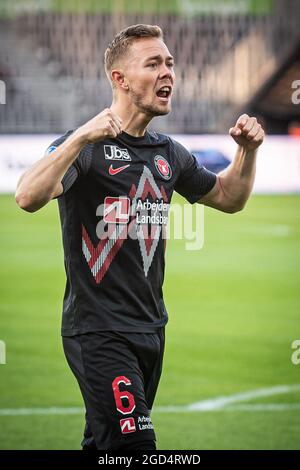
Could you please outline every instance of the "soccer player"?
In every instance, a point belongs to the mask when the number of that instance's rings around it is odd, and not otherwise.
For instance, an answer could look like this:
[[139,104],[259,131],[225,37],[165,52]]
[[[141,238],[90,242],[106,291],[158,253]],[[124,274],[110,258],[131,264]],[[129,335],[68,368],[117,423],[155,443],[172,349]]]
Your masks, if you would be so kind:
[[166,218],[173,191],[177,191],[191,203],[197,202],[230,213],[242,210],[253,188],[257,148],[263,141],[264,133],[256,118],[243,114],[229,132],[238,145],[233,162],[223,171],[217,175],[196,164],[195,158],[184,147],[168,136],[146,130],[152,117],[169,114],[175,78],[174,59],[164,42],[161,28],[150,25],[133,25],[118,33],[105,51],[105,70],[112,87],[113,99],[110,107],[76,129],[69,131],[50,145],[44,157],[21,176],[16,193],[16,201],[21,208],[30,212],[37,211],[52,199],[58,198],[63,238],[65,267],[67,279],[63,307],[62,328],[63,346],[67,360],[79,384],[86,408],[86,423],[82,449],[122,450],[155,450],[156,440],[150,415],[162,369],[166,325],[168,317],[163,298],[164,259]]

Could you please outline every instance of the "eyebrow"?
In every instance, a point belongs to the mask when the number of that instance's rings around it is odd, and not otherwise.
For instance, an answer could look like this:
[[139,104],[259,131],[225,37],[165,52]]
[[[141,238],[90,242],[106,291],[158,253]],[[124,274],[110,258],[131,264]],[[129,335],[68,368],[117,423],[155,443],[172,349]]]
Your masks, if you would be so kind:
[[[162,56],[160,55],[155,55],[157,56],[153,56],[146,58],[148,59],[145,59],[146,62],[152,60],[162,60]],[[167,59],[165,60],[170,60],[174,61],[174,57],[173,56],[169,56],[165,58]]]

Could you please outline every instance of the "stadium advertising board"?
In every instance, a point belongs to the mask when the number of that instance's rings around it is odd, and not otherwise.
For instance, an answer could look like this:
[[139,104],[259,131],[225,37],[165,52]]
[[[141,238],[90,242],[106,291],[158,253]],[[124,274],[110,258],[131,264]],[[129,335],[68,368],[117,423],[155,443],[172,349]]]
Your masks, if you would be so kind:
[[[268,136],[259,151],[256,180],[253,192],[271,194],[300,192],[300,141],[298,137],[278,136]],[[19,176],[35,162],[42,157],[49,144],[57,137],[53,135],[1,135],[0,140],[0,193],[14,193]],[[228,136],[220,135],[175,135],[174,138],[180,142],[196,156],[198,163],[217,173],[226,167],[234,156],[236,145]]]

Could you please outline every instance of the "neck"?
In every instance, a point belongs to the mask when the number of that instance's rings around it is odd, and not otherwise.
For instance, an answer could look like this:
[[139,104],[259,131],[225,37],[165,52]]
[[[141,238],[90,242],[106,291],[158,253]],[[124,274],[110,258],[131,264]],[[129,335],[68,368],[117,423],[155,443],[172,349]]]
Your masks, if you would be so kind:
[[110,109],[122,119],[122,130],[131,135],[135,137],[142,137],[145,133],[148,125],[152,118],[152,116],[148,116],[144,113],[136,108],[136,107],[132,101],[127,103],[122,103],[121,100],[116,100],[114,99],[110,108]]

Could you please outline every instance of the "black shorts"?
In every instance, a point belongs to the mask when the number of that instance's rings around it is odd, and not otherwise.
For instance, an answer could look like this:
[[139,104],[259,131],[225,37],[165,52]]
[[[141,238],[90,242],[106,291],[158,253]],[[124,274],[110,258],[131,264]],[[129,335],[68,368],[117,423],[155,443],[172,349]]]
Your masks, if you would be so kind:
[[82,445],[83,449],[94,449],[105,450],[123,448],[129,443],[156,439],[150,415],[161,374],[165,341],[164,327],[158,333],[151,333],[92,332],[71,337],[63,337],[63,347],[69,365],[78,381],[84,401],[86,410],[86,425]]

